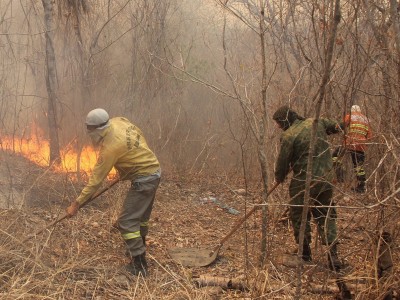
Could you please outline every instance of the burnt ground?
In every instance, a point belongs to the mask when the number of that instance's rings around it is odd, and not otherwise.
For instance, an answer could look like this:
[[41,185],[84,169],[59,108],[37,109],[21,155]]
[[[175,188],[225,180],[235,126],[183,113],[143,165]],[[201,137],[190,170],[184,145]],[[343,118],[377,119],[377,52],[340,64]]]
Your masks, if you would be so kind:
[[[124,248],[119,233],[111,226],[118,215],[120,204],[128,188],[128,183],[119,183],[79,212],[74,218],[64,220],[25,242],[25,239],[58,218],[83,187],[67,175],[40,168],[21,158],[3,153],[1,157],[0,174],[1,226],[0,299],[237,299],[293,299],[296,293],[300,293],[303,299],[333,299],[338,296],[335,274],[327,269],[326,248],[320,243],[313,229],[313,263],[303,267],[301,275],[301,290],[296,288],[299,269],[295,267],[295,258],[291,253],[296,249],[290,224],[284,216],[287,198],[287,185],[280,186],[270,197],[267,212],[268,221],[266,258],[264,265],[260,264],[261,242],[261,210],[256,212],[222,247],[215,262],[207,267],[184,267],[172,260],[167,250],[174,247],[194,247],[213,249],[252,205],[260,200],[261,195],[258,187],[254,186],[245,197],[239,190],[244,186],[241,182],[222,177],[208,179],[195,176],[175,177],[164,172],[152,215],[147,254],[151,274],[146,279],[131,277],[120,269],[129,261],[124,255]],[[349,192],[350,187],[339,185],[335,191],[335,199],[338,206],[339,250],[342,259],[349,265],[344,278],[351,289],[354,299],[379,299],[389,286],[398,292],[399,273],[396,267],[399,260],[397,210],[385,202],[385,206],[378,204],[372,191],[362,197]],[[392,250],[395,268],[385,281],[378,281],[376,273],[376,225],[384,219],[393,236]],[[244,283],[247,289],[229,288],[222,286],[204,287],[197,284],[198,278],[204,276]],[[211,201],[207,201],[210,197],[238,211],[238,216]]]

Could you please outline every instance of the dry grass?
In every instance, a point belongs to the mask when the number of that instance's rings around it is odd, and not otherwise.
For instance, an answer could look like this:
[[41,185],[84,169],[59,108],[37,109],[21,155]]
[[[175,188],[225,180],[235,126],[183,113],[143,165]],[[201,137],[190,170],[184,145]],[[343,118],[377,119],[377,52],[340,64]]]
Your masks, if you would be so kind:
[[[71,186],[62,179],[50,174],[45,178],[35,180],[28,198],[33,201],[21,209],[1,210],[0,269],[0,299],[11,299],[205,299],[293,299],[296,288],[296,268],[290,267],[290,253],[294,247],[290,224],[280,219],[286,206],[279,205],[286,202],[286,187],[282,185],[270,200],[267,262],[262,268],[258,263],[261,225],[260,216],[257,212],[247,223],[246,230],[241,229],[223,246],[215,263],[206,268],[184,268],[170,259],[167,252],[170,247],[192,247],[213,248],[232,227],[238,216],[232,215],[212,204],[202,204],[201,198],[212,195],[243,213],[245,209],[244,197],[231,193],[236,188],[234,184],[210,184],[205,181],[184,181],[164,178],[158,193],[152,217],[148,249],[150,275],[146,278],[130,276],[122,271],[122,267],[128,262],[119,233],[113,229],[112,224],[118,215],[119,207],[127,188],[127,184],[119,184],[88,207],[81,210],[77,216],[60,223],[22,245],[20,241],[48,224],[61,213],[80,186]],[[386,207],[386,223],[392,230],[394,242],[392,248],[395,267],[386,279],[378,281],[376,270],[376,221],[382,209],[374,204],[373,194],[361,198],[344,192],[349,188],[341,186],[335,192],[336,201],[339,207],[339,228],[340,254],[352,267],[345,278],[350,287],[355,299],[380,299],[389,286],[398,291],[399,273],[396,267],[399,260],[396,207]],[[338,293],[334,275],[326,266],[326,248],[313,238],[313,265],[304,267],[302,278],[302,294],[304,299],[333,299]],[[216,287],[198,287],[194,280],[201,275],[240,279],[248,286],[246,291],[226,290]],[[248,202],[257,201],[259,195],[254,190]]]

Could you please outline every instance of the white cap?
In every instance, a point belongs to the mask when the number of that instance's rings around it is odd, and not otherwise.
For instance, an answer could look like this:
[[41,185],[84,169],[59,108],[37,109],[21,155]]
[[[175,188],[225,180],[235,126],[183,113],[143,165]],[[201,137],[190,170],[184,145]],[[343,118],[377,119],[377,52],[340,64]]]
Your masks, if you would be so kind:
[[97,128],[95,129],[101,129],[105,128],[109,126],[109,116],[107,112],[103,109],[101,108],[97,108],[95,109],[90,111],[87,116],[86,119],[86,125],[93,126]]
[[356,105],[353,105],[351,108],[351,112],[361,112],[360,106]]

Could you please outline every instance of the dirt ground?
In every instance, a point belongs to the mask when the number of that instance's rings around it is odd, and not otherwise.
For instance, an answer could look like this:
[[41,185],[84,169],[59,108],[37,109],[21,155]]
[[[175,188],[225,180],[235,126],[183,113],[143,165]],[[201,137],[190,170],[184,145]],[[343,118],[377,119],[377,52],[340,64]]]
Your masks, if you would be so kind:
[[[147,253],[150,273],[147,278],[129,276],[121,269],[128,262],[120,235],[112,226],[118,215],[120,205],[128,188],[128,183],[119,183],[85,208],[81,209],[77,216],[63,221],[25,242],[24,240],[62,215],[69,202],[77,196],[83,186],[75,181],[67,174],[59,174],[40,168],[21,158],[3,153],[1,157],[0,172],[1,225],[0,294],[1,299],[247,299],[293,299],[296,293],[300,293],[303,299],[335,299],[338,295],[336,275],[328,269],[326,248],[320,242],[314,230],[312,247],[313,262],[301,270],[295,266],[295,259],[292,253],[296,249],[290,225],[284,214],[287,200],[287,185],[282,185],[270,196],[267,209],[268,226],[267,231],[267,249],[264,264],[260,265],[261,243],[261,210],[257,211],[222,247],[215,262],[208,267],[183,267],[168,256],[168,249],[175,247],[193,247],[213,249],[252,205],[261,199],[260,189],[255,185],[246,196],[239,190],[243,188],[242,182],[223,177],[207,179],[193,176],[178,177],[164,172],[151,219]],[[394,230],[392,249],[395,266],[388,279],[378,281],[376,270],[376,222],[382,215],[382,207],[376,203],[372,195],[358,196],[348,192],[349,186],[336,186],[335,197],[338,209],[339,253],[344,262],[349,265],[344,278],[351,290],[354,299],[380,299],[390,287],[397,296],[399,273],[396,267],[399,260],[398,238]],[[204,276],[234,282],[239,282],[241,286],[204,286],[198,283]],[[394,220],[389,210],[385,217],[389,220]]]

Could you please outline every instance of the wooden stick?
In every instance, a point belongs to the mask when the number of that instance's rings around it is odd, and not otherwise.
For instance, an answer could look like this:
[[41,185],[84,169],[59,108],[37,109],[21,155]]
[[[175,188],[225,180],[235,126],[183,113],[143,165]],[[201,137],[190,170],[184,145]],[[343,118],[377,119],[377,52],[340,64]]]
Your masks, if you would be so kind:
[[[210,254],[211,257],[217,250],[218,252],[220,248],[221,248],[225,241],[229,239],[239,228],[242,224],[245,221],[259,208],[258,206],[254,206],[251,210],[246,213],[240,220],[238,220],[236,224],[232,229],[219,243]],[[273,187],[268,191],[266,197],[268,197],[276,188],[279,184],[280,183],[275,183]]]

